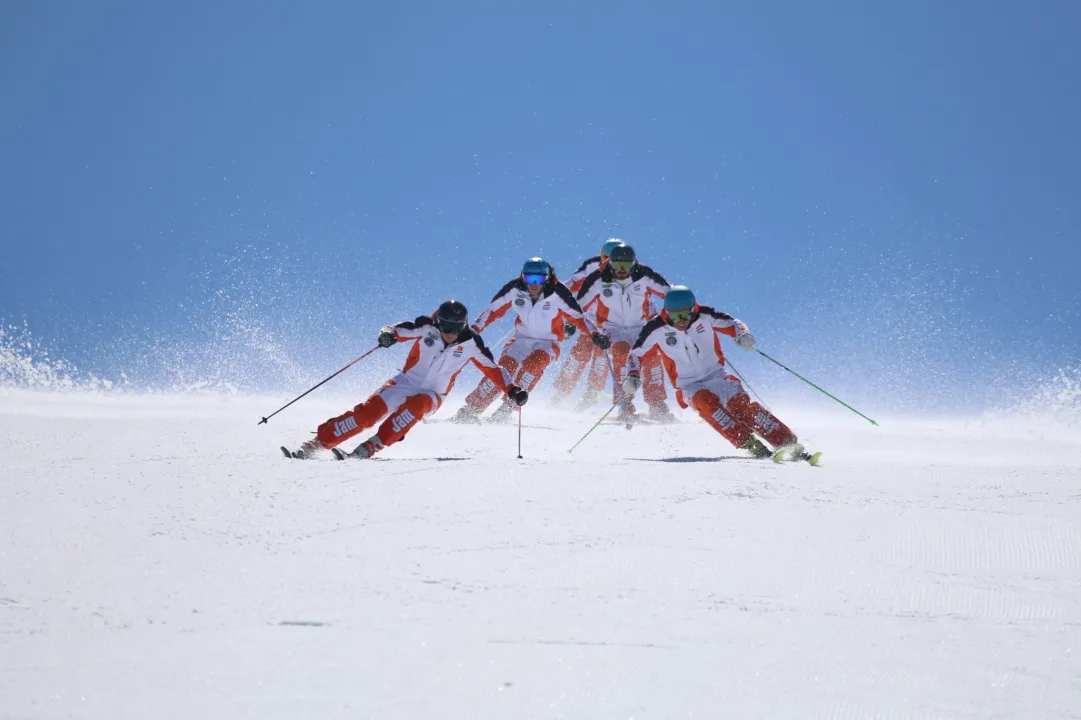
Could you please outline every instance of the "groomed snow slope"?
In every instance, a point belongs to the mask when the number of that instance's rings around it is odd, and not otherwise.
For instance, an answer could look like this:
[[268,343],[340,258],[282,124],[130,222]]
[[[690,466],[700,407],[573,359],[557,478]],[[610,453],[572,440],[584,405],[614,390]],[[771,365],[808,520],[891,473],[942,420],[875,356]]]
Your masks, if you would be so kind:
[[255,420],[281,404],[280,398],[83,395],[0,390],[0,438],[5,449],[0,486],[0,719],[249,718],[834,718],[1081,717],[1081,435],[1071,431],[1039,443],[1006,422],[885,422],[877,429],[852,416],[777,410],[826,455],[822,468],[745,460],[693,417],[674,427],[601,428],[571,457],[565,451],[596,418],[525,407],[524,460],[516,460],[516,428],[423,424],[404,442],[369,462],[286,461],[276,447],[305,439],[316,424],[356,399],[309,398],[259,428]]

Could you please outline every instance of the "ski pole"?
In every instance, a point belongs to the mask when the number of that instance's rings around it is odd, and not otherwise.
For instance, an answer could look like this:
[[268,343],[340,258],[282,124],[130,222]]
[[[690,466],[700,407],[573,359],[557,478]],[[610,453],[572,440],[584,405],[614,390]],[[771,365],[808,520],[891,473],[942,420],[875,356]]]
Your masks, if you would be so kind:
[[757,392],[750,385],[730,361],[726,357],[726,362],[741,382],[755,397],[762,406],[768,410],[769,408],[767,404]]
[[[614,391],[616,392],[620,392],[621,398],[616,405],[625,404],[626,401],[621,389],[619,381],[616,375],[612,361],[607,349],[604,350],[604,355],[608,364],[612,378]],[[629,431],[632,427],[629,413],[627,413],[627,420],[626,427]]]
[[288,403],[269,415],[261,419],[257,424],[266,424],[270,418],[277,414],[346,370],[361,360],[382,347],[378,345],[366,352],[322,381]]
[[568,454],[572,453],[574,449],[586,439],[604,420],[611,412],[623,402],[622,396],[617,402],[613,404],[579,441],[575,443],[572,447],[567,450]]
[[518,431],[518,452],[517,459],[523,459],[521,448],[522,434],[522,406],[519,406]]
[[797,373],[759,349],[755,348],[756,352],[806,383],[858,415],[869,421],[872,425],[878,426],[879,424],[874,420],[865,415],[833,395]]

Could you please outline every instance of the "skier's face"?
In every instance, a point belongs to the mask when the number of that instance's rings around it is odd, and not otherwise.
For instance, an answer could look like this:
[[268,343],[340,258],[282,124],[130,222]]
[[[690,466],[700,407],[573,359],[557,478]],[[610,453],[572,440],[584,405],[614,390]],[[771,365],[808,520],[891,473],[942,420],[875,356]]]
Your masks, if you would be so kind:
[[526,287],[531,299],[535,301],[540,295],[543,289],[543,286],[548,276],[541,274],[528,274],[523,276]]
[[689,328],[692,322],[694,310],[690,309],[682,309],[678,310],[671,310],[667,311],[670,324],[679,331],[684,332]]
[[630,275],[634,265],[634,261],[610,261],[614,277],[620,280],[627,279]]
[[441,336],[444,341],[447,345],[451,344],[458,338],[459,332],[441,332]]

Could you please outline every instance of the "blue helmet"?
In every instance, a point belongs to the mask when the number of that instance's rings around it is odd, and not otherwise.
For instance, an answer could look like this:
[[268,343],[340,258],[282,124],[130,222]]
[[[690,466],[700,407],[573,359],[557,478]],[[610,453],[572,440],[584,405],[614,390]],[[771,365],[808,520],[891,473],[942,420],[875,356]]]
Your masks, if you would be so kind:
[[698,305],[695,297],[692,291],[685,286],[677,285],[669,288],[664,299],[664,310],[670,317],[674,314],[685,314],[689,317],[698,311]]
[[626,244],[623,241],[617,238],[611,238],[605,242],[600,252],[600,257],[602,263],[608,260],[609,255],[612,249],[620,245]]
[[551,265],[543,259],[538,257],[534,257],[526,261],[523,266],[521,276],[524,281],[529,277],[533,277],[544,276],[540,283],[532,283],[535,284],[543,284],[552,276],[553,272]]

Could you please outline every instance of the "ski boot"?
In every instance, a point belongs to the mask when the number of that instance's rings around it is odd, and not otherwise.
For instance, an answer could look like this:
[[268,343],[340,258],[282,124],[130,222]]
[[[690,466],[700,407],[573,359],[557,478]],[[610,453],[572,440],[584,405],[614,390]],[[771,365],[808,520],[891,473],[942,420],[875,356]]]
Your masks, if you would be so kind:
[[649,406],[649,420],[661,424],[670,424],[676,421],[675,417],[668,406],[666,402],[660,402]]
[[808,453],[802,444],[798,442],[793,442],[780,447],[773,455],[774,462],[780,462],[786,459],[793,461],[806,461],[813,466],[817,466],[822,454],[821,452],[812,453]]
[[636,423],[638,419],[635,407],[632,402],[628,400],[620,404],[619,411],[617,417],[620,422],[623,423],[628,430],[632,428]]
[[295,451],[290,451],[282,445],[281,450],[286,457],[294,459],[308,459],[314,456],[318,450],[324,449],[323,444],[317,439],[306,441]]
[[756,437],[752,435],[747,440],[741,448],[748,451],[754,459],[762,459],[774,457],[774,452],[767,447],[763,442]]
[[478,424],[480,421],[479,413],[467,404],[461,407],[451,419],[451,422],[458,424]]
[[345,452],[337,448],[332,448],[332,452],[337,460],[356,459],[368,459],[377,452],[385,447],[377,435],[375,435],[359,445],[351,452]]
[[590,388],[583,394],[575,408],[575,412],[587,412],[595,405],[599,395],[599,391]]
[[512,422],[512,415],[513,411],[517,406],[505,401],[486,421],[488,424],[508,424]]

